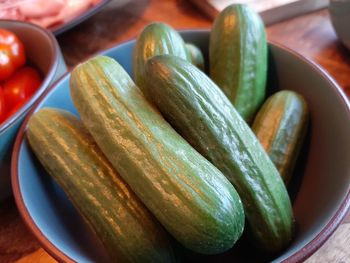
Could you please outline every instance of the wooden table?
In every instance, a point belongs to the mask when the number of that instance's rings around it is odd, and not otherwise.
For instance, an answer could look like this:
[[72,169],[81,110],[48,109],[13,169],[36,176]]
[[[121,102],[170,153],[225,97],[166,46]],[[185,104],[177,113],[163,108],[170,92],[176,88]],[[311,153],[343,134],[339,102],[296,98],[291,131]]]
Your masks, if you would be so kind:
[[[97,52],[121,42],[135,37],[145,25],[153,21],[163,21],[178,29],[191,28],[210,28],[212,22],[186,0],[133,0],[121,7],[120,1],[113,1],[101,12],[77,27],[59,36],[58,40],[63,52],[67,65],[71,68],[79,62]],[[326,10],[317,12],[270,26],[267,30],[269,39],[283,44],[314,60],[326,69],[342,87],[348,96],[350,96],[350,53],[338,41],[329,20],[329,16]],[[52,258],[42,249],[36,240],[26,228],[17,211],[13,199],[9,199],[0,205],[0,262],[55,262]],[[307,262],[350,262],[350,213],[335,233],[318,252],[311,257]]]

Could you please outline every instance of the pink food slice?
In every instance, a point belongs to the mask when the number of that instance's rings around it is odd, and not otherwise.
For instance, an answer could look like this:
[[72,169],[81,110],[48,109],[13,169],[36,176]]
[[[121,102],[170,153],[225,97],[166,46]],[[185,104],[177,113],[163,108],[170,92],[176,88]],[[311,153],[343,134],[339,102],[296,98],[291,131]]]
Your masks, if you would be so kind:
[[28,18],[38,18],[50,16],[58,14],[66,5],[68,1],[66,0],[30,0],[26,1],[22,1],[18,6],[20,13],[24,16]]

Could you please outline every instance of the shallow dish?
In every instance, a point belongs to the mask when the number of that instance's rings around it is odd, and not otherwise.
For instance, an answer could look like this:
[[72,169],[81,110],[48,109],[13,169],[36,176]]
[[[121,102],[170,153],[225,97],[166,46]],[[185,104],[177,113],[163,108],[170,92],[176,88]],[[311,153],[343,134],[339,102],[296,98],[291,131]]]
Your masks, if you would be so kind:
[[[290,246],[282,253],[269,260],[276,261],[299,262],[305,259],[315,252],[332,233],[340,223],[350,205],[349,187],[350,183],[350,164],[347,157],[350,156],[350,106],[341,90],[333,80],[321,68],[297,54],[283,47],[270,43],[268,90],[272,92],[278,89],[287,89],[294,90],[304,95],[309,105],[311,116],[311,122],[309,136],[302,153],[302,157],[296,170],[290,191],[294,199],[293,206],[297,224],[295,238]],[[12,167],[12,179],[16,202],[23,218],[34,234],[51,255],[60,261],[76,261],[80,262],[91,261],[100,261],[106,256],[92,234],[60,188],[45,172],[32,153],[25,138],[25,131],[28,119],[35,111],[47,106],[60,108],[68,110],[76,114],[69,92],[69,73],[56,83],[35,106],[23,124],[17,138],[13,154]],[[207,257],[191,255],[191,262],[195,259],[206,262],[229,262],[237,260],[237,262],[257,262],[260,258],[252,258],[252,249],[242,242],[232,250],[221,255]],[[134,41],[130,41],[101,53],[115,59],[131,74],[131,55]],[[187,31],[181,33],[185,40],[196,44],[205,52],[208,48],[209,31]]]
[[50,30],[56,35],[58,35],[70,29],[86,20],[98,12],[107,4],[112,0],[101,0],[99,3],[93,6],[77,16],[71,20],[53,27],[50,27],[49,30]]
[[57,79],[65,73],[66,67],[60,50],[56,40],[52,33],[35,25],[23,22],[7,20],[0,20],[0,28],[4,28],[13,32],[19,37],[24,44],[28,60],[38,68],[44,78],[41,86],[36,92],[15,114],[0,125],[0,201],[10,194],[11,187],[10,182],[10,158],[15,137],[21,123],[24,119],[25,115],[38,99],[43,92]]
[[[59,23],[49,27],[44,27],[54,33],[56,35],[58,35],[68,30],[84,21],[102,9],[105,5],[111,1],[112,0],[100,0],[98,3],[92,6],[86,10],[80,13],[71,19],[63,23]],[[10,7],[13,3],[7,3]],[[14,19],[13,21],[20,21],[22,20],[18,20]],[[7,8],[5,2],[5,9]],[[24,22],[28,22],[26,21],[21,21]],[[16,3],[15,6],[17,6]],[[1,16],[0,19],[1,21]]]

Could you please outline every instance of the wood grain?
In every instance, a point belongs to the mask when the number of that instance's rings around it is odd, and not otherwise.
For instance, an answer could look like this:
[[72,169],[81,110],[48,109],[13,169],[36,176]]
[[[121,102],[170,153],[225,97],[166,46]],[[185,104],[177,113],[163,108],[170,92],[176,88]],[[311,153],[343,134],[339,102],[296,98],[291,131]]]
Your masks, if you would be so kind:
[[27,263],[31,262],[40,263],[56,263],[57,261],[50,256],[46,251],[41,248],[39,248],[39,249],[32,253],[27,255],[16,261],[16,263]]
[[[145,25],[154,21],[163,21],[178,29],[191,28],[210,28],[212,23],[209,19],[195,8],[192,4],[185,0],[131,0],[120,8],[117,0],[112,2],[99,13],[75,28],[59,36],[58,40],[67,63],[70,68],[99,51],[135,37]],[[324,10],[270,26],[267,30],[269,39],[280,43],[312,59],[328,70],[350,97],[350,53],[338,41],[329,21],[328,12]],[[55,262],[52,258],[45,252],[24,225],[15,206],[13,199],[10,199],[0,205],[0,263],[15,262],[23,263],[38,262]],[[308,263],[321,262],[349,262],[350,257],[348,253],[350,230],[350,213],[344,221],[342,226],[338,229],[330,240],[314,255],[309,259]]]
[[299,17],[271,26],[267,30],[269,39],[280,43],[302,54],[316,62],[329,72],[341,86],[348,96],[350,96],[350,80],[349,76],[350,72],[350,51],[343,46],[337,38],[334,30],[330,22],[328,10],[324,10],[322,11]]
[[113,2],[92,18],[61,36],[58,37],[59,43],[62,49],[65,60],[69,66],[73,66],[97,52],[115,45],[116,44],[136,37],[146,24],[156,21],[165,21],[177,29],[192,28],[209,28],[211,24],[210,20],[193,8],[192,4],[185,1],[177,1],[135,0],[130,2],[121,8],[115,8]]

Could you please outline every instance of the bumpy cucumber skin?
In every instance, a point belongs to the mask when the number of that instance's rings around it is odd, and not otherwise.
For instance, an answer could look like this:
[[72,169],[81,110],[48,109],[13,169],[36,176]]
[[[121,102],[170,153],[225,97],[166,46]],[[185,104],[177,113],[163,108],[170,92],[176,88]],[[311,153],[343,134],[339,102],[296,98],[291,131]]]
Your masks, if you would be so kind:
[[153,216],[116,172],[100,150],[87,130],[77,118],[68,112],[49,108],[45,108],[34,114],[31,118],[28,125],[27,136],[31,147],[38,158],[49,173],[59,184],[77,209],[92,228],[102,242],[110,256],[112,262],[175,262],[168,235]]
[[242,200],[245,210],[247,221],[260,247],[267,251],[276,252],[285,248],[291,240],[293,230],[293,217],[291,203],[285,186],[278,172],[261,145],[247,124],[241,117],[221,90],[206,75],[191,64],[177,57],[164,55],[152,58],[146,63],[145,71],[148,77],[146,84],[142,90],[149,99],[153,101],[168,122],[197,150],[223,172],[236,188]]
[[188,55],[190,58],[191,63],[197,67],[201,70],[204,71],[205,67],[203,54],[199,48],[193,44],[189,43],[186,43],[185,45]]
[[210,77],[223,91],[244,119],[248,122],[252,121],[256,112],[261,105],[265,97],[267,70],[267,46],[266,35],[263,23],[259,16],[250,8],[246,5],[242,4],[234,4],[225,8],[218,16],[215,20],[210,36],[209,54],[210,70]]
[[106,57],[96,57],[74,68],[71,77],[71,95],[85,125],[97,143],[115,168],[132,189],[168,231],[184,246],[197,252],[205,254],[213,254],[222,252],[231,248],[242,233],[244,226],[244,213],[241,201],[236,191],[222,173],[189,145],[180,135],[176,133],[160,114],[145,98],[122,67],[113,59]]
[[283,90],[274,94],[268,98],[259,111],[252,125],[252,129],[278,170],[286,185],[289,183],[294,167],[298,155],[306,133],[308,120],[308,108],[306,102],[302,96],[295,92],[287,90]]
[[168,54],[175,55],[190,61],[190,58],[185,47],[185,43],[182,38],[176,30],[167,25],[163,23],[151,23],[144,28],[138,37],[135,44],[133,51],[133,71],[135,83],[139,86],[143,86],[143,74],[144,66],[148,59],[156,55]]

